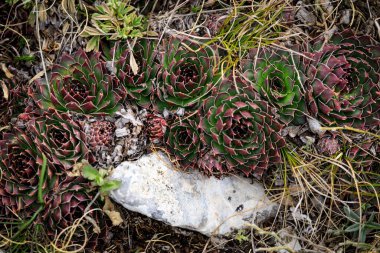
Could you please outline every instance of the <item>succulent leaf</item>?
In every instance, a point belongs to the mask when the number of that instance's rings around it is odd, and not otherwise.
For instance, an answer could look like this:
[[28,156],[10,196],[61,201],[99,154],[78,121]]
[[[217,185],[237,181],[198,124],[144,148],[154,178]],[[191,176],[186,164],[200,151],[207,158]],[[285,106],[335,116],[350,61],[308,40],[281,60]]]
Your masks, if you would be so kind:
[[99,120],[91,123],[86,127],[86,131],[87,141],[89,148],[94,152],[98,151],[100,149],[106,148],[110,146],[114,141],[116,127],[115,124],[109,121],[103,120]]
[[3,125],[8,124],[12,116],[21,113],[25,106],[24,99],[24,94],[22,88],[22,86],[18,84],[16,78],[12,79],[2,78],[0,76],[0,121]]
[[162,117],[158,115],[152,114],[148,114],[146,124],[146,135],[147,133],[149,139],[152,143],[156,144],[161,142],[167,130],[168,125],[165,119]]
[[[77,230],[72,239],[72,244],[77,245],[83,245],[86,241],[86,249],[93,248],[95,243],[102,241],[106,235],[108,223],[108,220],[99,212],[100,206],[99,201],[93,201],[95,194],[91,193],[91,184],[82,177],[64,177],[61,181],[56,190],[50,194],[50,198],[44,212],[40,217],[39,222],[43,224],[49,224],[45,226],[49,235],[54,236],[64,230],[73,225],[78,219],[82,219],[81,224],[87,229],[87,242],[83,232],[79,229]],[[84,215],[86,215],[102,228],[100,235],[96,232],[88,233],[93,224],[85,221]],[[69,250],[75,250],[75,248]]]
[[378,155],[380,151],[380,146],[378,142],[368,140],[368,141],[360,143],[360,142],[356,145],[350,146],[346,152],[346,156],[350,161],[352,163],[356,165],[360,166],[364,168],[367,168],[377,163],[379,166],[380,162],[380,161],[377,157],[377,153]]

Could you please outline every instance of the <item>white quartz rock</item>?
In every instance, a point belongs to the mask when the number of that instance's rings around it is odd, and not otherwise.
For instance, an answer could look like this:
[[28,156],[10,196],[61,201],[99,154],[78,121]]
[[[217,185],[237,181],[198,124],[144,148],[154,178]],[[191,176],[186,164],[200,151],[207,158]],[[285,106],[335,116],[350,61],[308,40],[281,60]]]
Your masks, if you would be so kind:
[[258,183],[253,183],[248,179],[235,176],[227,177],[221,180],[207,177],[196,171],[190,173],[182,172],[174,168],[166,156],[160,153],[153,153],[142,157],[136,161],[129,161],[121,163],[112,173],[110,178],[122,181],[121,187],[110,193],[111,198],[128,209],[167,223],[173,226],[194,230],[209,236],[226,234],[236,229],[240,229],[257,220],[262,220],[273,214],[276,206],[265,196],[263,187]]

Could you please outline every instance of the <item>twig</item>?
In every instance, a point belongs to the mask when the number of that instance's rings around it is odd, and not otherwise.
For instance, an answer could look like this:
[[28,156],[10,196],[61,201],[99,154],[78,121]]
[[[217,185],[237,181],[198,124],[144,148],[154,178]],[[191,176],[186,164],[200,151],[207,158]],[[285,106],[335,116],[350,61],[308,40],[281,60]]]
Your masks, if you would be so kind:
[[348,126],[344,126],[340,127],[321,127],[321,130],[331,131],[346,130],[355,132],[363,134],[367,134],[375,137],[379,139],[380,139],[380,135],[375,134],[364,130],[358,129]]
[[37,9],[38,4],[38,0],[35,0],[35,8],[37,8],[33,11],[36,13],[36,31],[40,55],[42,64],[43,70],[45,74],[45,79],[47,87],[47,90],[50,94],[50,86],[48,78],[46,66],[44,56],[42,50],[41,39],[40,34],[39,17],[39,12]]

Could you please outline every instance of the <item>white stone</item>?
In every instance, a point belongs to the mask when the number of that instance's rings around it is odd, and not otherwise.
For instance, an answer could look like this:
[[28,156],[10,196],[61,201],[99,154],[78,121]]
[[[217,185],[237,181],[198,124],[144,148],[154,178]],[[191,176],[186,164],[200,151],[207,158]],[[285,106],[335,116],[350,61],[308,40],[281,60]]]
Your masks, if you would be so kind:
[[311,131],[312,132],[319,135],[319,136],[323,136],[323,135],[326,131],[322,129],[322,127],[319,121],[314,118],[307,118],[307,120],[309,127]]
[[265,194],[262,186],[258,183],[252,183],[250,179],[235,176],[227,177],[221,180],[211,177],[207,177],[197,171],[190,173],[182,172],[173,167],[166,156],[160,153],[153,153],[142,157],[136,161],[129,161],[121,163],[112,173],[110,178],[122,181],[121,187],[110,193],[111,198],[129,210],[138,212],[154,219],[162,221],[173,226],[194,230],[206,235],[221,235],[231,232],[236,229],[241,229],[256,220],[263,220],[274,214],[276,205],[269,201]]

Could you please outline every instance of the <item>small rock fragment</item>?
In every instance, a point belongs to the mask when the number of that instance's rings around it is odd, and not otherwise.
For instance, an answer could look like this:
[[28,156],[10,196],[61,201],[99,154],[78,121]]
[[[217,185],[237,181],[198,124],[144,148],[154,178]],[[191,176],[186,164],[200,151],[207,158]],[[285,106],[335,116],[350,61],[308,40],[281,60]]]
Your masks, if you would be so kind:
[[[292,235],[293,233],[291,228],[287,227],[279,231],[278,233],[281,239],[287,242],[286,245],[278,245],[281,246],[287,246],[295,252],[300,252],[298,251],[302,250],[302,247],[297,239],[295,237],[296,237],[294,234],[294,238]],[[283,249],[279,250],[280,253],[288,253],[288,251]]]
[[185,109],[181,107],[179,108],[178,108],[176,112],[177,116],[182,117],[185,113]]
[[340,21],[341,24],[345,24],[346,25],[350,24],[351,20],[351,16],[352,14],[351,10],[347,9],[345,10],[343,10],[342,13]]
[[324,137],[319,140],[317,144],[317,148],[319,152],[327,156],[330,156],[338,152],[340,149],[341,148],[339,142],[336,138],[330,137]]
[[307,135],[305,136],[300,136],[301,141],[307,146],[310,146],[315,143],[315,138],[311,136],[307,136]]
[[309,118],[308,116],[307,121],[311,132],[312,132],[319,135],[320,136],[322,136],[326,131],[327,130],[323,130],[321,125],[319,121],[313,118]]
[[293,138],[297,136],[300,132],[301,126],[287,126],[289,127],[285,127],[282,131],[282,136],[286,136],[289,135],[289,137]]

